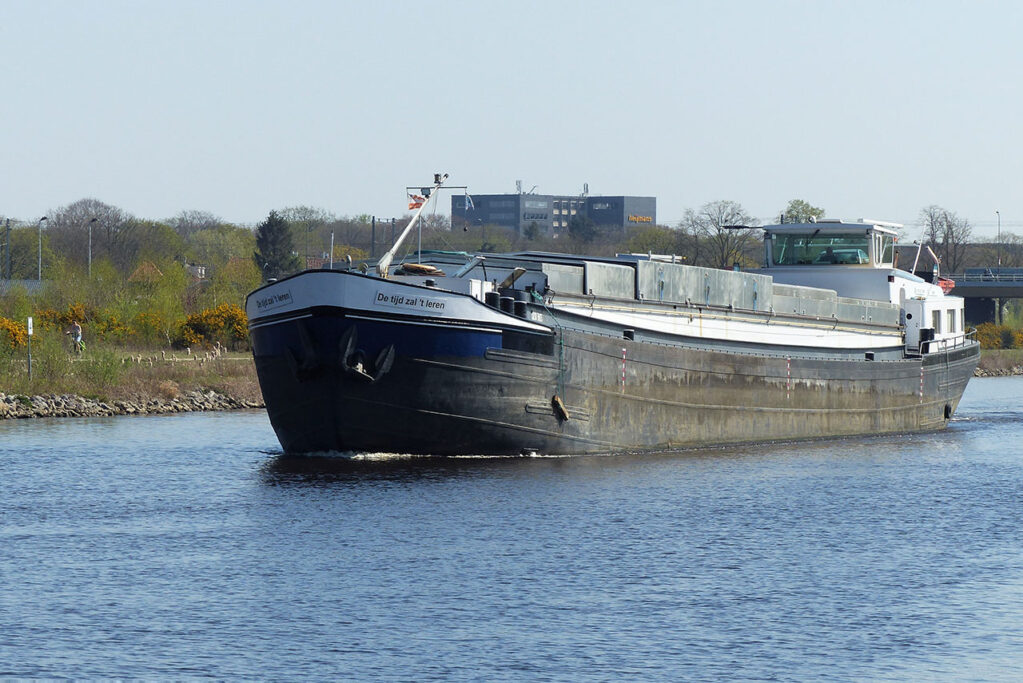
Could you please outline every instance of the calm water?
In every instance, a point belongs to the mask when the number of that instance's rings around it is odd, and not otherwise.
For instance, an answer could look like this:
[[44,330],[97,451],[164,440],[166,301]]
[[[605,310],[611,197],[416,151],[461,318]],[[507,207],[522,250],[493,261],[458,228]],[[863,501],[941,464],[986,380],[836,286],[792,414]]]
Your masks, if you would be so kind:
[[1023,379],[974,380],[951,429],[935,434],[658,455],[570,458],[349,461],[284,459],[264,415],[258,413],[0,422],[0,677],[169,678],[579,680],[1023,680]]

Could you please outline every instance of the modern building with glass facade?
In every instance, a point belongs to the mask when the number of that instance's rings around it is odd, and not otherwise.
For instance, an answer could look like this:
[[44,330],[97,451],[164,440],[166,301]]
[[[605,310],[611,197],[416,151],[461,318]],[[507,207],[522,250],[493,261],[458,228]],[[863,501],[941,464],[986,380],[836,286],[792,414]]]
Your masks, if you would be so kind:
[[515,229],[519,234],[533,233],[538,236],[557,236],[567,232],[572,218],[590,219],[596,227],[624,230],[630,227],[656,224],[656,198],[631,196],[573,196],[522,193],[508,194],[453,195],[451,199],[451,221],[453,227],[466,227],[494,225]]

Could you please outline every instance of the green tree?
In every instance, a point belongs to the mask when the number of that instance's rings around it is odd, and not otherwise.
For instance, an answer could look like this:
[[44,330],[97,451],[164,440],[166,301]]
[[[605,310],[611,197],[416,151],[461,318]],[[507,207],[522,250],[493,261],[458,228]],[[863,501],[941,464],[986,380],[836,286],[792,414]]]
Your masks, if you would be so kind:
[[326,210],[315,207],[304,206],[285,207],[280,213],[282,218],[289,225],[294,243],[301,252],[301,262],[303,267],[308,267],[308,257],[317,256],[327,251],[326,245],[329,244],[330,224],[336,221],[335,216]]
[[819,207],[815,207],[803,200],[797,199],[793,199],[788,204],[781,214],[780,223],[808,223],[825,217],[825,210]]
[[[24,280],[36,280],[38,276],[39,238],[38,225],[25,226],[16,228],[12,225],[10,242],[11,262],[11,274],[5,273],[5,277]],[[42,268],[43,278],[49,280],[61,271],[56,267],[59,258],[52,250],[50,236],[46,228],[46,223],[43,223],[42,238]],[[6,251],[4,266],[6,270]]]
[[679,236],[678,231],[663,226],[649,225],[636,228],[632,231],[627,244],[628,251],[632,253],[647,253],[668,254],[675,253]]
[[569,221],[568,228],[568,232],[572,239],[583,243],[590,242],[596,238],[599,233],[599,231],[594,221],[588,217],[576,215]]
[[300,268],[301,264],[299,257],[295,254],[291,231],[288,222],[275,211],[271,211],[266,220],[257,227],[256,240],[256,250],[253,254],[253,261],[263,274],[264,279],[278,278],[296,271]]
[[[182,261],[185,253],[185,243],[183,238],[171,227],[167,224],[145,220],[136,220],[132,229],[122,242],[120,246],[120,256],[127,267],[133,271],[141,261],[148,260],[157,262],[167,260]],[[117,258],[116,252],[113,256]]]
[[222,224],[218,226],[193,232],[187,237],[187,255],[190,262],[213,269],[220,268],[234,258],[248,258],[255,248],[255,234],[249,229]]
[[242,306],[247,294],[259,286],[261,274],[250,259],[233,258],[229,261],[215,270],[212,277],[197,284],[194,306],[200,308],[213,308],[225,303]]
[[335,264],[346,263],[349,256],[355,262],[366,260],[370,256],[365,250],[345,244],[334,244],[332,257]]

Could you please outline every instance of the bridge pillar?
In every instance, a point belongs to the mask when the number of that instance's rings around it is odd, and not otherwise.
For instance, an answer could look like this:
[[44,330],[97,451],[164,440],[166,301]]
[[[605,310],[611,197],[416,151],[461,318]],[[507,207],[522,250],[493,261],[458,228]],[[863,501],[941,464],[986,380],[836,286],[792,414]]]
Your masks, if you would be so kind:
[[968,324],[975,325],[986,322],[997,322],[996,318],[998,306],[997,299],[989,298],[965,298],[964,303],[965,307],[964,311],[965,319]]

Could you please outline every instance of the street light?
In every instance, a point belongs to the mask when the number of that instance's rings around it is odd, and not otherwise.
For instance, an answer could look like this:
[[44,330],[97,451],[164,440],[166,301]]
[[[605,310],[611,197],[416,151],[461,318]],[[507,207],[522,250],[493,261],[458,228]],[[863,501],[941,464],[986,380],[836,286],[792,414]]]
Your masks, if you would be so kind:
[[42,245],[41,236],[41,230],[42,222],[47,220],[47,216],[44,216],[39,219],[38,224],[38,269],[37,280],[41,282],[41,263],[42,261],[41,256]]
[[8,218],[5,222],[5,264],[4,273],[6,273],[6,279],[12,279],[11,274],[10,236],[10,219]]
[[1000,211],[996,210],[996,214],[998,219],[997,238],[997,264],[1000,269],[1001,266],[1001,259],[1000,236]]
[[97,222],[98,218],[94,217],[89,221],[89,225],[88,254],[88,276],[91,280],[92,247],[92,229],[93,223]]

